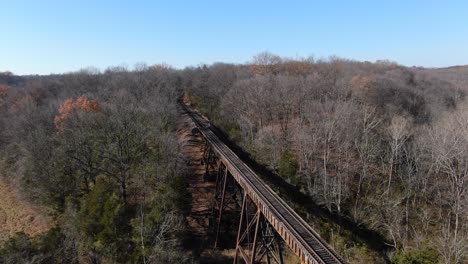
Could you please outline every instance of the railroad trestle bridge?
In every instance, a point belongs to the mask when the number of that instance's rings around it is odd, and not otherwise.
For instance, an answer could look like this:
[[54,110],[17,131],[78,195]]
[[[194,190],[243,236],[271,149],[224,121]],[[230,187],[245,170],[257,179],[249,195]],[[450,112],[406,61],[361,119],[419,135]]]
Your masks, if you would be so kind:
[[234,262],[257,263],[261,262],[272,263],[284,263],[282,253],[282,241],[298,256],[301,262],[306,264],[327,263],[346,263],[295,211],[290,207],[248,166],[228,147],[217,137],[211,129],[208,121],[185,105],[181,105],[192,121],[192,133],[201,133],[205,142],[203,158],[203,162],[207,175],[214,175],[216,179],[216,188],[212,209],[215,245],[217,246],[224,213],[228,210],[240,210],[240,215],[236,243],[236,252]]

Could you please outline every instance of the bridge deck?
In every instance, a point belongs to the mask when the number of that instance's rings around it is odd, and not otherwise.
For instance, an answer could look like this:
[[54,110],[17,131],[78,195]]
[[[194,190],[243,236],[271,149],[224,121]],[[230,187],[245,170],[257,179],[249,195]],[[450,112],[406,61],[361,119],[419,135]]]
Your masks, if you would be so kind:
[[330,248],[311,227],[291,208],[255,173],[228,147],[215,135],[209,127],[209,123],[198,114],[183,106],[219,158],[228,169],[231,174],[262,212],[267,219],[286,243],[300,258],[302,263],[346,263],[334,250]]

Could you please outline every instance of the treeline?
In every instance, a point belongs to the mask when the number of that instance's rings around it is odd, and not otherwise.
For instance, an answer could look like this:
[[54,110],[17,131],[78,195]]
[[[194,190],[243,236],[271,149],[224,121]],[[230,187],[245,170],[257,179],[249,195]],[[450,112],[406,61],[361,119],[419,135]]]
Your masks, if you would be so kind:
[[[269,53],[261,53],[248,65],[217,64],[186,69],[181,73],[183,84],[192,103],[206,115],[234,141],[255,158],[328,210],[347,218],[359,225],[382,234],[390,243],[394,250],[387,254],[394,263],[461,263],[467,260],[468,228],[466,220],[468,215],[468,104],[465,99],[467,91],[461,86],[435,78],[430,71],[409,68],[387,61],[371,62],[358,62],[334,58],[323,60],[306,59],[296,60],[279,57]],[[329,240],[341,254],[353,261],[376,261],[353,255],[353,243],[329,236]],[[367,254],[361,250],[358,254]]]
[[[267,53],[260,53],[248,65],[218,64],[175,70],[166,66],[139,66],[131,71],[117,67],[102,72],[92,69],[63,75],[18,77],[10,73],[0,73],[0,171],[5,178],[21,187],[23,194],[51,209],[57,226],[47,233],[32,238],[20,233],[0,246],[0,263],[181,263],[193,261],[181,249],[189,203],[184,180],[186,169],[175,137],[176,101],[185,92],[195,107],[209,117],[212,122],[255,159],[333,215],[338,215],[361,227],[381,234],[393,249],[387,256],[393,263],[463,263],[467,260],[468,108],[462,77],[455,82],[444,81],[430,70],[408,68],[386,61],[371,63],[332,58],[325,60],[283,58]],[[328,223],[317,224],[314,216],[309,219],[314,226],[342,256],[352,263],[366,263],[383,261],[357,237]]]
[[132,71],[121,68],[112,68],[102,73],[92,69],[79,72],[53,76],[20,78],[8,75],[0,87],[0,168],[3,177],[21,187],[23,193],[31,199],[48,207],[55,219],[56,227],[44,234],[32,238],[20,233],[0,246],[0,263],[183,263],[191,260],[181,249],[181,240],[185,231],[185,216],[188,211],[189,202],[184,179],[186,171],[185,164],[181,159],[175,134],[176,108],[175,102],[180,93],[180,78],[177,71],[165,66],[147,67],[143,65]]

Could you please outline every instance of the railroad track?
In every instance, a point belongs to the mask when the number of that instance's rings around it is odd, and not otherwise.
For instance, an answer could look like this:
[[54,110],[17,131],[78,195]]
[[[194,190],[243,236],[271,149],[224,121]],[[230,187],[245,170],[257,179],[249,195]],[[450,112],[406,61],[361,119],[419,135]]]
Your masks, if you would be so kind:
[[209,122],[183,104],[181,104],[182,108],[191,118],[200,132],[211,146],[218,157],[226,166],[229,171],[238,183],[261,210],[265,217],[283,239],[288,246],[296,253],[303,263],[322,263],[327,264],[342,263],[346,263],[294,210],[290,207],[248,166],[228,147],[218,138],[210,128]]

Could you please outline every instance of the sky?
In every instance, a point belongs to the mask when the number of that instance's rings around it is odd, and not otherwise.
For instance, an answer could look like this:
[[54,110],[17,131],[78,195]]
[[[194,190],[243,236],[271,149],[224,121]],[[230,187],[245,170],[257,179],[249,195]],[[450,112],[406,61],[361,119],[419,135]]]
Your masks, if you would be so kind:
[[216,62],[247,63],[256,54],[265,51],[287,57],[296,58],[313,56],[318,59],[334,56],[363,61],[386,59],[408,66],[440,67],[468,64],[468,1],[395,0],[315,1],[236,0],[232,1],[212,0],[123,1],[117,0],[36,0],[0,0],[0,72],[8,70],[16,74],[43,74],[68,72],[90,67],[96,67],[103,70],[110,66],[126,66],[131,68],[138,63],[156,64],[165,63],[178,68]]

